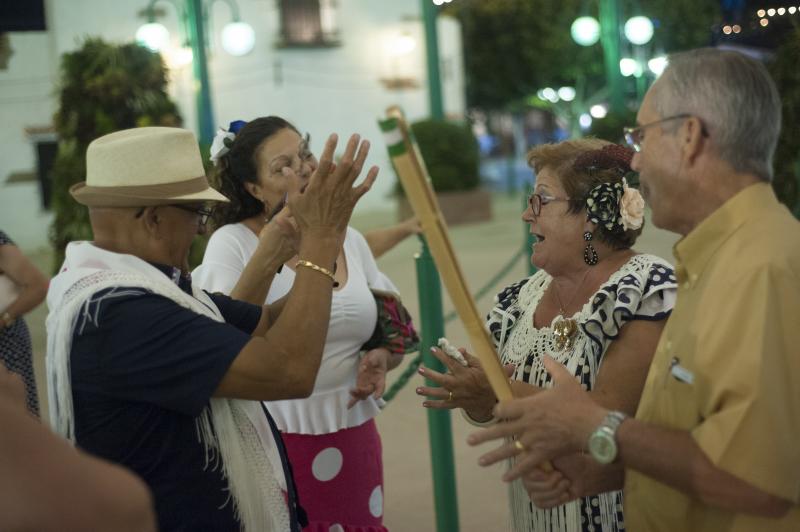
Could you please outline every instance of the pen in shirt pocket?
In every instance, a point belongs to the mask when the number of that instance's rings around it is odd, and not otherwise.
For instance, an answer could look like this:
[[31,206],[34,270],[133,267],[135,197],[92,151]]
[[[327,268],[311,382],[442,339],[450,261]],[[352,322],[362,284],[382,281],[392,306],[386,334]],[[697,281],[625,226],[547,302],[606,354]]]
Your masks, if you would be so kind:
[[689,384],[693,384],[694,380],[694,374],[689,370],[680,364],[680,359],[677,357],[673,357],[670,362],[670,374],[677,380],[684,383]]

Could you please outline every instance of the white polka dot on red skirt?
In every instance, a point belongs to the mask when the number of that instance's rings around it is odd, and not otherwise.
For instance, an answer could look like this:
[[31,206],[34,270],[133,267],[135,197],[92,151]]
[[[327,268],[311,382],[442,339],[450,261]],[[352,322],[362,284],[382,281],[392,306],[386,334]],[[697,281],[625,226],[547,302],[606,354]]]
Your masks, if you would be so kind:
[[329,447],[319,452],[314,459],[312,465],[312,471],[315,478],[320,481],[328,481],[336,477],[342,469],[343,457],[340,450],[333,447]]

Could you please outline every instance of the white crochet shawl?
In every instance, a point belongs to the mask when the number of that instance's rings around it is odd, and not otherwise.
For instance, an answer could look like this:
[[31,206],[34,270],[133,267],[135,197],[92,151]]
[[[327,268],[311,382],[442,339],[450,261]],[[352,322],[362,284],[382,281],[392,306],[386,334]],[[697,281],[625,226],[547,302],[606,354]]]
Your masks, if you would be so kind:
[[[97,316],[90,316],[90,303],[99,301],[92,295],[107,288],[141,288],[172,300],[182,307],[220,322],[225,321],[213,301],[200,289],[192,287],[193,295],[188,295],[159,270],[137,257],[105,251],[88,242],[72,242],[67,247],[65,261],[59,273],[51,282],[47,298],[50,311],[46,321],[48,342],[46,361],[51,424],[54,430],[74,443],[74,413],[70,374],[70,356],[73,333],[80,318],[96,321]],[[235,513],[245,532],[286,531],[290,529],[290,518],[282,491],[286,486],[278,450],[259,402],[212,397],[210,403],[196,420],[197,434],[206,451],[206,467],[219,467],[228,482]],[[113,290],[101,298],[119,297],[121,290]]]

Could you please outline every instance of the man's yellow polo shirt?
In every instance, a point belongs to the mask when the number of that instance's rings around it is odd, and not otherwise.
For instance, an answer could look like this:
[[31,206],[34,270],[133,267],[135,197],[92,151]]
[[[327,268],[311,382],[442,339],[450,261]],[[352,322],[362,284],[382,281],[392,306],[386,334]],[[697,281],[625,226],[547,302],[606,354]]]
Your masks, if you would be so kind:
[[[669,428],[689,431],[709,459],[718,467],[771,494],[796,502],[800,499],[800,224],[777,200],[769,184],[756,184],[743,189],[675,245],[676,271],[679,283],[677,302],[663,332],[650,369],[636,417],[642,421]],[[628,531],[800,531],[800,511],[796,505],[783,519],[775,520],[717,509],[633,470],[626,470],[624,517]]]

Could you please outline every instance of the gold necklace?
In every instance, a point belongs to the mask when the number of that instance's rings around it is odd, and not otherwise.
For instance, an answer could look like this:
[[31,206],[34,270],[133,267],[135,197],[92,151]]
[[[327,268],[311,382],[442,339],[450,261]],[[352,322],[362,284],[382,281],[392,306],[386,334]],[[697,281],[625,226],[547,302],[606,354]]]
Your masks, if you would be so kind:
[[[573,347],[575,337],[578,331],[577,323],[575,319],[566,317],[565,308],[558,292],[558,284],[554,277],[553,282],[553,291],[559,305],[560,314],[555,319],[552,326],[555,348],[562,352]],[[586,272],[572,297],[568,303],[567,308],[571,305],[587,278],[592,268],[587,268]]]

